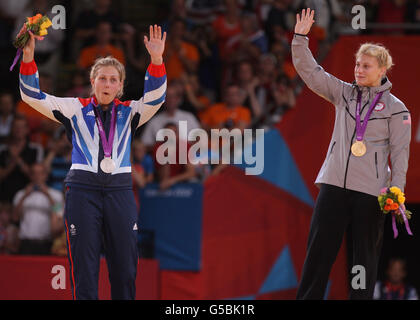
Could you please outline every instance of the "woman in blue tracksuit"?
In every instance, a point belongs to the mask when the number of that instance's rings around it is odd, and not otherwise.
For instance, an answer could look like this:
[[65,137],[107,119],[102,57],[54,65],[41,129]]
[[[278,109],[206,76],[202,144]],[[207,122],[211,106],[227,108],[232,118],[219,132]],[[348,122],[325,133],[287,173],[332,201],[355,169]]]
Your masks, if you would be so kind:
[[35,41],[43,38],[31,34],[30,40],[23,50],[23,60],[21,64],[19,82],[22,99],[39,112],[53,120],[60,122],[65,126],[68,138],[72,141],[72,165],[65,180],[66,190],[65,219],[73,299],[98,299],[98,283],[101,246],[103,241],[109,273],[112,299],[135,299],[136,294],[135,283],[138,262],[137,241],[137,212],[132,187],[130,149],[132,135],[136,129],[150,119],[164,102],[166,90],[166,73],[162,57],[167,33],[162,34],[161,27],[150,25],[150,37],[144,36],[144,42],[152,60],[146,72],[143,97],[139,100],[120,101],[123,91],[125,76],[124,66],[113,57],[99,58],[91,69],[90,78],[92,89],[92,96],[86,99],[80,98],[59,98],[43,92],[39,89],[37,66],[34,61]]

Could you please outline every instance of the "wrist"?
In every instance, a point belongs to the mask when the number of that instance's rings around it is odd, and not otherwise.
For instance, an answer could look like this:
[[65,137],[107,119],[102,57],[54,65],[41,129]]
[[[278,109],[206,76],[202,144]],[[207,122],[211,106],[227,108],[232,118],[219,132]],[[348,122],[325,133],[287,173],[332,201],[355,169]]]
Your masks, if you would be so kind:
[[33,51],[32,53],[27,53],[23,52],[22,62],[23,61],[25,63],[29,63],[33,61],[34,59],[34,55]]
[[161,65],[163,63],[163,59],[161,55],[160,57],[151,57],[151,63],[155,65]]
[[294,35],[296,35],[305,37],[308,35],[306,34],[296,33],[295,31]]

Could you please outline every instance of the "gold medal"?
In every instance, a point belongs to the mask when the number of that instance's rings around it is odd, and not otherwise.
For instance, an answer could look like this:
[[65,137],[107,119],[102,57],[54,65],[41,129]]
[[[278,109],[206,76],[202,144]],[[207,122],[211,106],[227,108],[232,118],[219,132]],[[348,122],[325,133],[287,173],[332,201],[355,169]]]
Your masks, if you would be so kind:
[[351,149],[351,153],[352,152],[354,156],[360,157],[364,155],[366,152],[366,147],[363,141],[357,141],[352,145]]

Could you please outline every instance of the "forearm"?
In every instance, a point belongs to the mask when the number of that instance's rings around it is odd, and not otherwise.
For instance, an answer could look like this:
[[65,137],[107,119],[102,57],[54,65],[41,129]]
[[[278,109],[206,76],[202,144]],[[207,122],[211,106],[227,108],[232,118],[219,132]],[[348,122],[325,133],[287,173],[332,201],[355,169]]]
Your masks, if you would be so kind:
[[292,58],[294,66],[298,74],[309,88],[317,94],[334,104],[336,104],[341,97],[344,83],[325,71],[315,60],[308,46],[309,39],[306,37],[295,35],[292,42]]

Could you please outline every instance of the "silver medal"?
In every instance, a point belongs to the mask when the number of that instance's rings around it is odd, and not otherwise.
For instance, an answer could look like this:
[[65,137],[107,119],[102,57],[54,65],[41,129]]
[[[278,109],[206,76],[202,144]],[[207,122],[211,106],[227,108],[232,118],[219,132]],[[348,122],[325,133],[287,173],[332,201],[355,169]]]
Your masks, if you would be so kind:
[[100,166],[103,172],[108,173],[112,173],[115,169],[115,163],[111,158],[107,157],[106,157],[101,161]]

